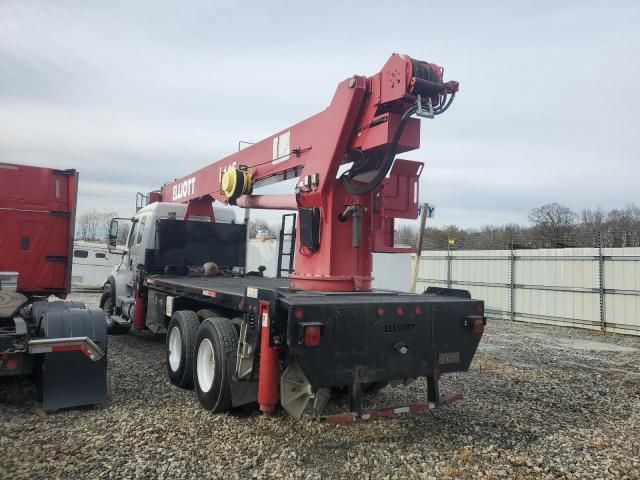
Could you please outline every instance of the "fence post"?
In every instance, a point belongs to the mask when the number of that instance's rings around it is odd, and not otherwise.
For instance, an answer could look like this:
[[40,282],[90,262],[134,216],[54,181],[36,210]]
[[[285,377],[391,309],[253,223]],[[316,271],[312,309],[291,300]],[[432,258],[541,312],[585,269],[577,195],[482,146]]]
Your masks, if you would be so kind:
[[510,317],[512,321],[515,321],[515,262],[514,243],[512,237],[510,244],[510,265],[509,269],[510,281]]
[[452,260],[451,249],[449,245],[447,247],[447,288],[452,288],[452,280],[451,276],[452,268]]
[[604,260],[602,242],[602,237],[601,232],[598,232],[598,264],[599,298],[599,308],[601,329],[604,333],[606,330],[606,313],[605,308],[604,281]]

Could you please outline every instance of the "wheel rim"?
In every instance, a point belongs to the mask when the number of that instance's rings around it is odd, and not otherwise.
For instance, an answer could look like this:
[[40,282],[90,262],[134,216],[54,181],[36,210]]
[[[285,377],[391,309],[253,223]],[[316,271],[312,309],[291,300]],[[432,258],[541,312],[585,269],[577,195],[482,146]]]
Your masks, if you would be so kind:
[[180,331],[177,327],[173,327],[170,333],[169,340],[169,364],[172,371],[177,371],[180,365],[182,352],[181,335]]
[[213,383],[215,371],[215,362],[213,345],[209,339],[203,339],[198,348],[197,359],[197,377],[200,390],[205,393],[211,389]]

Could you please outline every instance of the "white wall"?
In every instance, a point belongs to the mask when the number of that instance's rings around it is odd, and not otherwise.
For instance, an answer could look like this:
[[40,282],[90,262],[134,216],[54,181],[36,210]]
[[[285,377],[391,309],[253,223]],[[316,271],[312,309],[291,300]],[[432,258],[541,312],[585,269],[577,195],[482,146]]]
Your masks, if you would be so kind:
[[[570,325],[596,329],[602,329],[602,312],[607,330],[640,335],[640,248],[604,248],[601,253],[597,248],[571,248],[567,249],[456,251],[422,251],[418,277],[417,291],[421,291],[428,286],[447,286],[449,280],[452,288],[461,288],[469,290],[473,297],[484,300],[486,309],[494,316],[525,321]],[[600,268],[602,262],[602,286],[600,280]]]
[[247,259],[246,263],[247,271],[256,271],[260,265],[266,266],[265,276],[271,277],[275,277],[277,272],[278,241],[274,239],[263,240],[255,239],[249,239],[247,247]]
[[[410,254],[391,254],[375,253],[373,256],[373,273],[374,279],[373,284],[374,288],[404,291],[409,292],[411,281],[411,264],[412,260]],[[277,270],[278,241],[274,239],[264,240],[254,239],[250,239],[248,244],[247,253],[247,270],[257,270],[258,266],[263,265],[267,268],[264,275],[275,278]]]
[[394,254],[386,253],[373,253],[373,287],[378,289],[399,290],[397,291],[409,292],[411,285],[411,281],[412,261],[411,254],[399,253]]

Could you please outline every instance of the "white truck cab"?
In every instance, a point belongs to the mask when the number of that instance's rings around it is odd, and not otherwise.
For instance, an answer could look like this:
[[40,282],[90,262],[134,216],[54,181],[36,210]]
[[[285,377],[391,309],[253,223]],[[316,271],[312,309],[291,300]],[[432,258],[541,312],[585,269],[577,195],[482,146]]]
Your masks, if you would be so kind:
[[[140,208],[132,218],[118,218],[112,220],[110,231],[110,248],[112,253],[116,252],[122,254],[122,261],[114,267],[103,286],[103,294],[100,301],[100,306],[107,314],[107,325],[109,333],[123,333],[129,330],[134,317],[135,289],[140,270],[144,269],[146,252],[153,251],[157,246],[156,225],[159,220],[168,219],[184,220],[187,204],[163,202],[155,202]],[[213,204],[215,223],[236,223],[236,216],[231,208]],[[121,221],[131,222],[130,228],[124,248],[115,248],[115,241]],[[189,220],[209,222],[209,218],[190,216]]]

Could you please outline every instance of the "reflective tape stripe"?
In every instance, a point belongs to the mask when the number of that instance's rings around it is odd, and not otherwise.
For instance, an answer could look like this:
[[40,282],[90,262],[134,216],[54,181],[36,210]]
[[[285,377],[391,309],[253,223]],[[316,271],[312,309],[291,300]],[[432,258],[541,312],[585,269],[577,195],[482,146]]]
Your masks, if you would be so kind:
[[54,345],[50,347],[49,351],[52,352],[60,352],[73,351],[77,351],[81,350],[81,345],[79,344],[68,344],[66,345]]
[[91,352],[87,344],[82,344],[80,349],[84,355],[88,357],[89,359],[93,360],[95,359],[95,355]]
[[355,416],[351,415],[333,415],[331,416],[325,417],[321,419],[325,421],[326,423],[335,424],[351,423],[352,422],[356,420]]
[[357,420],[371,420],[379,418],[389,417],[397,414],[412,413],[418,413],[428,411],[440,407],[449,405],[463,398],[461,393],[457,393],[441,397],[441,401],[437,403],[432,402],[426,403],[417,403],[404,406],[387,408],[377,410],[359,415],[353,414],[344,414],[332,415],[320,418],[321,421],[332,424],[342,424],[355,422]]
[[462,399],[462,394],[460,393],[456,393],[448,396],[443,399],[441,403],[446,403],[444,404],[449,405],[454,402]]
[[427,411],[430,409],[430,404],[413,404],[409,406],[409,409],[410,413],[416,413],[420,412]]
[[104,355],[103,350],[99,347],[88,337],[69,337],[71,338],[37,339],[31,340],[27,343],[28,353],[34,354],[49,353],[58,353],[74,351],[79,351],[93,361],[99,361]]
[[391,416],[395,414],[394,408],[386,408],[388,409],[383,409],[371,412],[370,417],[371,419],[385,417]]

